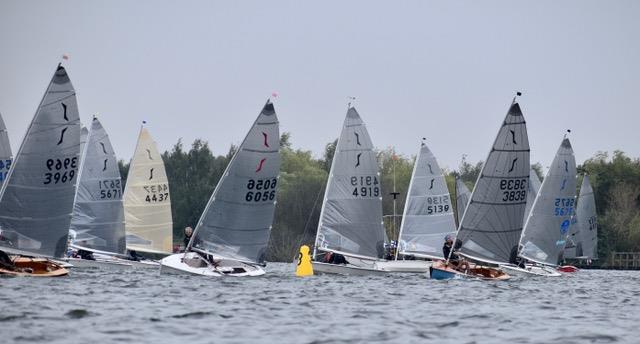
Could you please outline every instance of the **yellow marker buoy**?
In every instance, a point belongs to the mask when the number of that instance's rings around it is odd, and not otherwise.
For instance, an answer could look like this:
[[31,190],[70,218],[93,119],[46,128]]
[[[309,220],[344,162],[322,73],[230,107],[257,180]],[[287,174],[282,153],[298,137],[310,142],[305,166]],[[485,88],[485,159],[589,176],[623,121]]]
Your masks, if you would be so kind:
[[296,276],[302,277],[307,276],[311,276],[314,274],[310,256],[309,253],[309,248],[306,244],[300,247],[299,253],[297,257],[297,261]]

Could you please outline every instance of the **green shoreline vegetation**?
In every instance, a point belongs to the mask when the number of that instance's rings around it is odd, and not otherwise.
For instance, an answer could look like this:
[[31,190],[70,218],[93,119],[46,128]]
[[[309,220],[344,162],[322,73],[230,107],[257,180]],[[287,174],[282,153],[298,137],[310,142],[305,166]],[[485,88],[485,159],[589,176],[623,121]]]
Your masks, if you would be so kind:
[[[327,143],[322,158],[314,158],[312,152],[293,148],[290,133],[284,132],[280,139],[282,161],[275,217],[269,247],[267,260],[290,262],[297,253],[300,245],[314,242],[324,191],[336,142]],[[598,256],[602,265],[606,266],[612,252],[640,252],[640,159],[627,157],[623,151],[615,151],[611,154],[601,151],[578,166],[579,174],[577,184],[579,189],[582,179],[582,173],[588,173],[594,190],[598,219]],[[206,141],[197,138],[187,152],[180,139],[171,150],[162,154],[170,185],[172,208],[174,243],[182,243],[184,227],[195,226],[211,194],[236,148],[233,144],[226,155],[214,156]],[[393,147],[378,151],[383,193],[383,215],[393,215],[393,199],[392,192],[394,164],[398,196],[396,213],[401,216],[415,158],[395,154]],[[482,162],[470,163],[463,158],[457,170],[444,170],[450,193],[454,192],[455,176],[459,175],[471,191],[482,166]],[[392,217],[385,217],[385,227],[390,238],[397,238],[397,228],[400,224],[400,217],[394,222]],[[127,180],[128,164],[121,160],[119,164],[123,180]],[[536,162],[533,166],[539,177],[543,178],[542,165]],[[451,199],[454,207],[456,198],[452,195]]]

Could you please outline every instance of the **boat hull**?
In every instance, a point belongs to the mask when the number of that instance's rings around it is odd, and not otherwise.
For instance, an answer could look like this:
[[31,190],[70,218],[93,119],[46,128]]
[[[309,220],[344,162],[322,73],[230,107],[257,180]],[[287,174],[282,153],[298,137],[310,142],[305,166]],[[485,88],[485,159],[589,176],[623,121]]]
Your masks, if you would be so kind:
[[574,273],[579,271],[580,270],[576,267],[571,265],[564,265],[566,266],[561,266],[557,268],[557,271],[565,273]]
[[551,277],[558,277],[562,275],[554,269],[548,267],[533,265],[528,265],[524,268],[519,267],[515,265],[500,265],[500,268],[506,271],[510,274],[515,276],[524,277],[538,276]]
[[192,252],[169,255],[160,261],[160,274],[178,274],[197,275],[211,277],[233,276],[234,277],[252,277],[264,275],[265,271],[259,267],[228,259],[221,257],[213,257],[214,260],[217,260],[215,266],[196,253]]
[[467,272],[458,271],[446,265],[443,261],[434,262],[430,269],[430,276],[432,279],[443,280],[465,278],[502,281],[510,279],[510,275],[497,268],[488,267],[473,265],[469,268]]
[[375,262],[375,267],[381,270],[384,270],[389,272],[412,273],[424,273],[428,272],[432,264],[432,261],[418,260],[390,260],[388,261],[379,261]]
[[350,264],[334,264],[319,262],[312,262],[314,274],[334,274],[354,276],[388,275],[390,271],[383,270],[375,268],[362,267]]
[[72,265],[73,265],[74,269],[95,268],[114,270],[122,271],[123,270],[128,270],[132,268],[132,264],[131,264],[113,259],[106,259],[98,258],[95,260],[91,260],[76,258],[64,258],[63,261]]
[[0,267],[0,274],[12,276],[27,277],[58,277],[68,275],[68,270],[55,262],[44,258],[18,257],[11,257],[12,261],[15,266],[15,269],[4,268]]

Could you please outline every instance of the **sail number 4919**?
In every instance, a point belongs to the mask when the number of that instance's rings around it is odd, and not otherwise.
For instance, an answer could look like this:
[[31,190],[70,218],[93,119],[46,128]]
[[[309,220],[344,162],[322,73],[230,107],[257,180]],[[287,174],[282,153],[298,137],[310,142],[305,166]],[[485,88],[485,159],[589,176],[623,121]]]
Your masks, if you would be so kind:
[[380,197],[380,191],[379,184],[377,176],[350,176],[350,184],[354,187],[352,195],[358,197]]

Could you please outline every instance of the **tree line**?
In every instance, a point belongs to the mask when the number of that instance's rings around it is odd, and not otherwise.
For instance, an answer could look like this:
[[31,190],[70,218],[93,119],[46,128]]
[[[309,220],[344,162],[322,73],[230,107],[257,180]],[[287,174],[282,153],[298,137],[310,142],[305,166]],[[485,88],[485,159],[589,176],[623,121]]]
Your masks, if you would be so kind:
[[[292,147],[291,134],[284,132],[280,140],[282,163],[273,228],[270,239],[267,261],[291,261],[302,244],[313,245],[319,219],[323,196],[337,140],[327,144],[321,158],[315,158],[311,152]],[[594,190],[598,219],[598,257],[605,263],[613,251],[640,251],[640,159],[632,159],[619,150],[612,153],[600,152],[577,167],[580,175],[577,185],[579,189],[583,173],[588,173]],[[187,151],[180,139],[171,150],[162,154],[170,184],[174,241],[177,245],[182,242],[185,226],[195,226],[209,198],[237,147],[232,144],[226,155],[215,156],[206,141],[196,139]],[[377,151],[380,166],[383,203],[384,224],[389,238],[393,239],[397,237],[415,157],[396,154],[392,148]],[[464,156],[457,170],[444,171],[453,204],[455,210],[455,177],[459,176],[471,191],[482,167],[482,162],[469,163]],[[120,160],[119,164],[123,180],[127,180],[128,164]],[[538,163],[531,165],[542,180],[542,166]],[[394,185],[396,194],[394,218],[394,197],[392,193]]]

